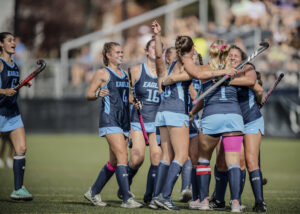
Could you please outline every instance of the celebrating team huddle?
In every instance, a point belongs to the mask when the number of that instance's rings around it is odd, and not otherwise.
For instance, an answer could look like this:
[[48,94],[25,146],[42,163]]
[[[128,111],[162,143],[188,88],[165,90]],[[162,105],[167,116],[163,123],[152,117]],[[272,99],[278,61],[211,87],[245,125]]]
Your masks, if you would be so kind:
[[[144,202],[152,209],[163,208],[169,210],[178,210],[171,197],[173,188],[181,171],[183,180],[181,201],[189,201],[189,209],[209,210],[213,209],[225,210],[225,192],[228,181],[232,198],[230,202],[232,212],[241,212],[243,208],[241,197],[246,175],[244,165],[246,159],[251,183],[255,198],[254,212],[266,212],[266,206],[263,198],[262,185],[262,175],[258,165],[258,156],[261,138],[264,132],[263,119],[259,110],[263,90],[253,65],[248,63],[240,70],[235,69],[246,57],[245,53],[238,47],[221,40],[214,41],[211,45],[209,51],[210,60],[208,65],[203,65],[201,56],[199,57],[194,48],[192,39],[187,36],[178,36],[175,43],[175,47],[168,49],[164,56],[164,46],[161,40],[161,26],[154,20],[152,27],[154,36],[146,45],[145,51],[147,56],[146,62],[131,68],[127,72],[120,68],[122,61],[123,54],[121,46],[117,43],[111,42],[105,44],[103,50],[104,63],[106,67],[97,71],[88,91],[87,97],[90,101],[102,97],[102,106],[99,127],[99,136],[105,136],[109,145],[110,158],[100,172],[95,182],[84,196],[92,203],[97,206],[107,206],[100,196],[101,191],[115,171],[119,186],[118,197],[122,199],[121,207],[128,208],[135,208],[143,206],[134,199],[134,195],[130,190],[130,186],[134,177],[144,160],[146,143],[149,143],[151,165],[148,172]],[[210,159],[215,148],[218,152],[215,169],[216,187],[211,199],[209,195],[209,185],[211,177]],[[193,100],[213,86],[224,74],[230,78],[218,87],[213,88],[211,92],[193,106]],[[131,145],[129,162],[128,160],[127,145],[128,137]],[[201,121],[198,117],[198,112],[203,109]],[[133,85],[131,89],[134,93],[129,93],[129,85]],[[189,189],[192,183],[192,195]],[[141,121],[139,115],[143,116]]]
[[[181,201],[189,202],[188,209],[209,210],[226,210],[225,195],[228,182],[230,190],[230,212],[241,212],[244,208],[241,199],[246,177],[246,168],[248,169],[251,185],[255,199],[253,210],[257,212],[266,212],[262,186],[262,174],[258,164],[261,138],[264,133],[264,122],[260,109],[263,91],[259,73],[255,71],[255,66],[247,62],[240,69],[239,65],[247,59],[246,55],[239,47],[222,40],[213,41],[208,51],[209,63],[203,66],[202,58],[194,48],[193,40],[188,36],[177,36],[174,47],[165,50],[161,37],[161,26],[154,20],[152,27],[154,37],[145,45],[146,62],[132,67],[127,71],[120,68],[123,58],[122,46],[115,42],[104,43],[102,54],[105,67],[96,72],[87,93],[87,100],[103,99],[99,123],[99,135],[105,137],[109,146],[109,159],[104,165],[94,183],[83,196],[95,206],[106,206],[105,197],[101,198],[100,193],[115,172],[119,188],[115,192],[122,201],[121,208],[137,208],[145,205],[135,200],[135,196],[130,190],[130,186],[144,160],[146,144],[149,144],[150,162],[144,197],[145,204],[152,209],[180,210],[172,200],[172,192],[179,175],[182,174]],[[1,132],[10,132],[16,151],[14,162],[15,189],[10,198],[32,200],[33,196],[23,187],[26,142],[24,129],[16,104],[16,91],[11,87],[8,91],[2,90],[3,97],[10,97],[10,106],[1,98],[2,112],[14,105],[16,110],[1,119]],[[6,39],[13,35],[8,34],[0,38],[0,44],[5,46],[1,50],[1,81],[10,84],[14,80],[5,76],[11,69],[18,70],[9,59],[12,52],[6,44]],[[213,195],[209,196],[209,186],[211,178],[211,170],[210,161],[215,148],[217,152],[216,163],[214,170],[216,183]],[[7,127],[7,120],[18,120],[13,127]],[[127,144],[131,144],[130,155],[127,151]],[[21,147],[13,141],[20,141]],[[201,119],[198,113],[202,110]],[[20,81],[16,75],[16,81]]]

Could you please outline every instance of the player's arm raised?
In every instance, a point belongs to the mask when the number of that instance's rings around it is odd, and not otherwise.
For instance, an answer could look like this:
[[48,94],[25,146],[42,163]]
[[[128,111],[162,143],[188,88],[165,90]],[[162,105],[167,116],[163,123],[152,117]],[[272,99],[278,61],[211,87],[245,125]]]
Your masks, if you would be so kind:
[[155,19],[152,24],[152,29],[155,36],[155,49],[156,61],[155,59],[157,73],[158,77],[158,86],[160,93],[162,90],[160,82],[161,83],[163,79],[163,78],[167,76],[167,69],[164,62],[163,55],[163,47],[161,39],[161,28],[158,22]]

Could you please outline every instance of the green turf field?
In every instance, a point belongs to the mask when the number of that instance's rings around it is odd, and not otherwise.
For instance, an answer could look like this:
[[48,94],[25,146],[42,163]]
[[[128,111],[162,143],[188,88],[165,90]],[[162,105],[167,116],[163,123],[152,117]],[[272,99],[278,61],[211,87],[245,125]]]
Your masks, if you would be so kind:
[[[11,169],[5,168],[0,170],[0,213],[118,213],[169,213],[170,211],[161,210],[157,211],[145,208],[130,210],[120,208],[121,201],[117,198],[116,194],[118,186],[114,176],[104,188],[101,194],[103,201],[108,202],[110,207],[101,208],[92,206],[83,198],[83,194],[87,191],[88,187],[92,185],[99,171],[108,159],[107,148],[107,144],[103,138],[98,138],[96,134],[92,135],[74,135],[28,135],[27,138],[28,145],[26,157],[27,164],[25,175],[25,184],[27,188],[35,197],[33,201],[29,202],[17,202],[10,200],[9,196],[13,188],[13,173]],[[268,184],[264,188],[264,194],[269,213],[300,213],[300,140],[274,139],[264,139],[262,147],[262,167],[264,175],[268,180]],[[131,188],[135,195],[138,201],[142,202],[149,163],[148,154],[146,160],[135,178]],[[254,200],[247,174],[247,180],[244,192],[242,198],[244,203],[247,207],[246,212],[251,212]],[[180,213],[198,213],[202,211],[192,211],[187,209],[187,204],[177,202],[179,195],[181,180],[178,180],[173,193],[173,197],[177,205],[181,208]],[[212,179],[211,186],[211,190],[214,183],[214,179]],[[209,213],[223,213],[210,211]],[[228,201],[229,195],[228,193],[226,199]]]

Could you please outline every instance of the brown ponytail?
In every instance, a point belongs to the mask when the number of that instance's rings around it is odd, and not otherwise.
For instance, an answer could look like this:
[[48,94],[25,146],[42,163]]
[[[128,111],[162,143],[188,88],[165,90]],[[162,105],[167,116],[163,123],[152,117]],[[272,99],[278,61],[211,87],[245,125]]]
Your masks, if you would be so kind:
[[177,36],[175,44],[176,54],[177,52],[177,57],[178,61],[180,61],[183,65],[182,59],[182,55],[190,51],[193,46],[194,45],[192,40],[191,37],[187,36]]

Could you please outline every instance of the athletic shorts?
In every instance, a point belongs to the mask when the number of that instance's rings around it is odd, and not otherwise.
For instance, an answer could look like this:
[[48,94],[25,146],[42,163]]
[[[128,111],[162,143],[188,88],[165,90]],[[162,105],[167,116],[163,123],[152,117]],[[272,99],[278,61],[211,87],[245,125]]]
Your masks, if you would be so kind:
[[207,134],[211,135],[224,133],[229,132],[238,131],[243,132],[244,130],[244,125],[242,116],[238,114],[228,113],[230,114],[214,114],[201,119],[201,127],[200,129],[203,134]]
[[[156,132],[156,127],[154,122],[150,123],[144,123],[145,128],[146,132],[147,133],[151,133]],[[131,128],[135,131],[142,131],[142,130],[141,126],[139,122],[131,122]]]
[[244,130],[244,134],[258,134],[258,131],[260,131],[263,136],[264,134],[264,121],[263,117],[261,117],[257,119],[246,124],[245,125]]
[[124,136],[128,137],[129,135],[129,131],[126,131],[119,127],[101,127],[103,128],[99,128],[99,136],[102,137],[109,134],[121,133],[125,135]]
[[8,117],[0,115],[0,132],[9,132],[15,130],[19,128],[24,127],[21,116],[20,114],[12,117]]
[[188,115],[184,114],[171,112],[167,111],[162,111],[164,112],[157,112],[157,114],[155,120],[155,124],[157,127],[164,126],[168,126],[183,127],[183,125],[187,126],[188,127],[189,125],[188,120],[189,122],[189,118]]

